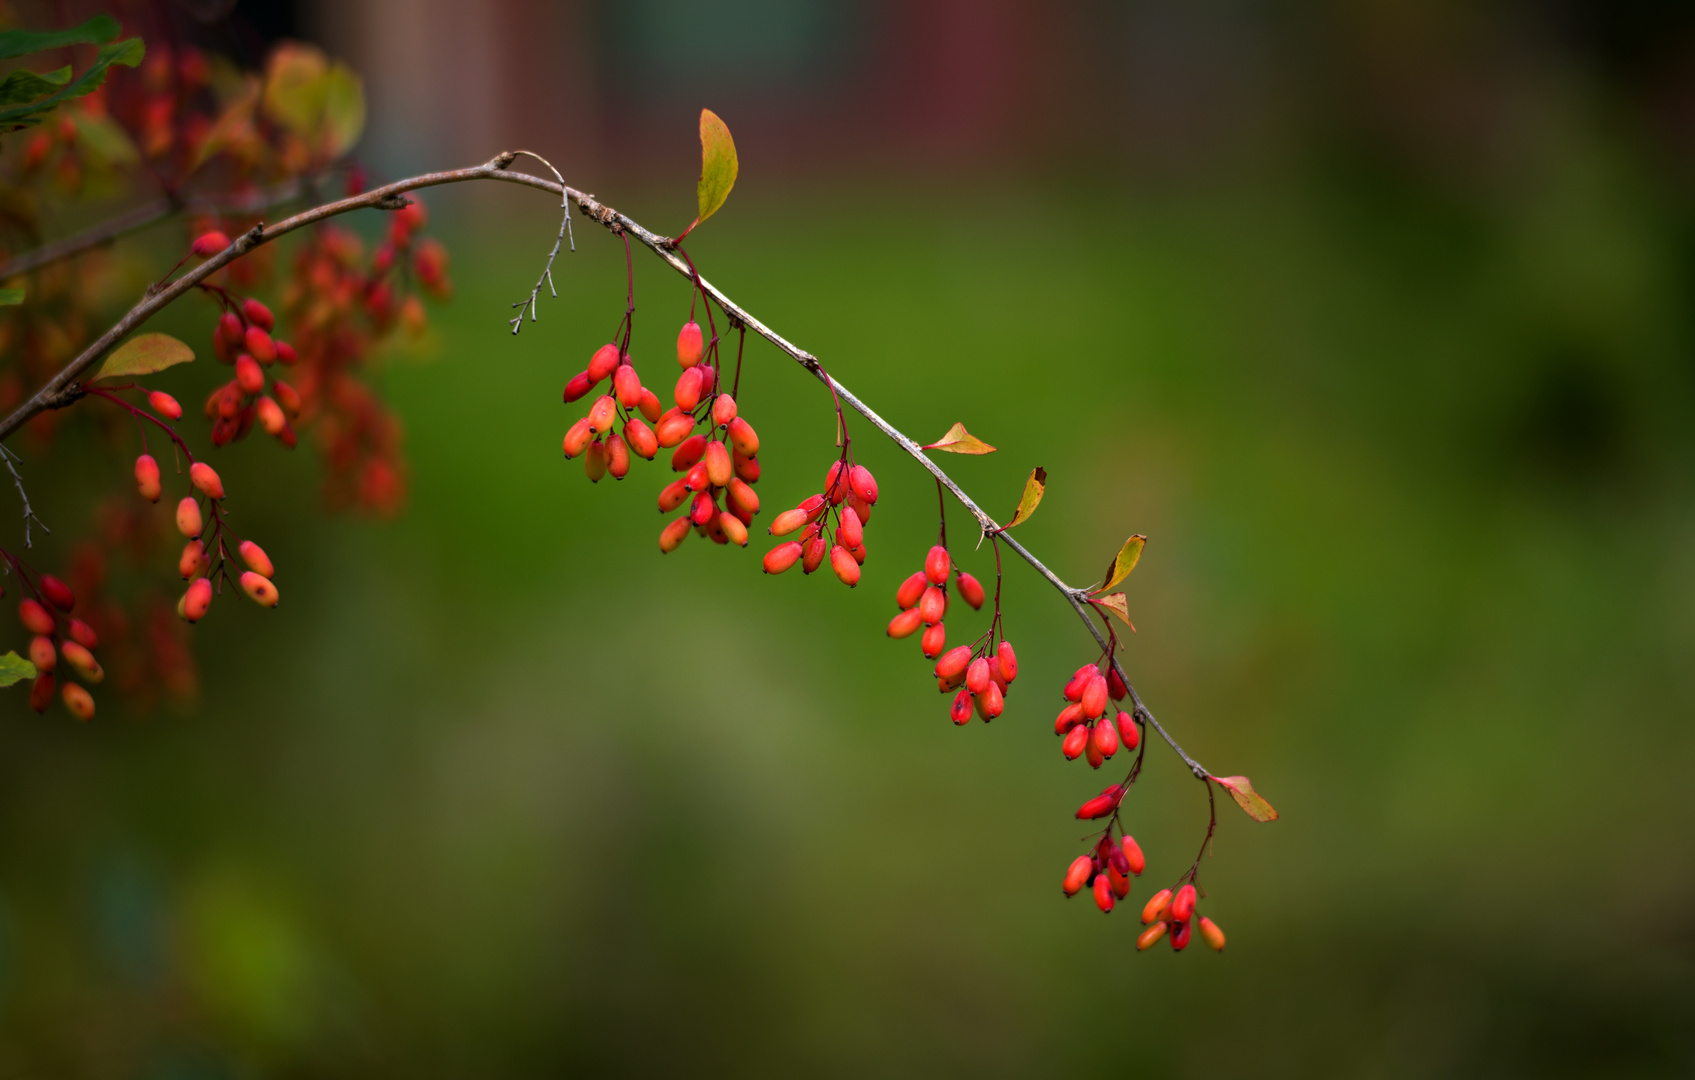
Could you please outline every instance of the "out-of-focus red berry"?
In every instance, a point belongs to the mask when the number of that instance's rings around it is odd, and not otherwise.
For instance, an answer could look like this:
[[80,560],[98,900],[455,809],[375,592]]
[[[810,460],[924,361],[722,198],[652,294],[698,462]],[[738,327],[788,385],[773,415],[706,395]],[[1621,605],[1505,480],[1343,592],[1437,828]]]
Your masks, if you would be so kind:
[[241,542],[238,548],[239,555],[250,570],[267,578],[273,578],[275,574],[274,564],[262,548],[251,540]]
[[1174,894],[1171,889],[1163,889],[1152,896],[1145,904],[1141,917],[1143,923],[1152,924],[1163,919],[1168,909]]
[[271,337],[267,331],[257,326],[249,325],[245,331],[243,340],[246,352],[261,364],[268,365],[276,361],[276,349]]
[[204,617],[208,610],[213,597],[212,582],[207,578],[202,577],[195,580],[188,587],[179,605],[179,614],[188,622],[195,622]]
[[196,462],[190,466],[190,480],[194,487],[210,499],[220,500],[225,497],[224,487],[216,471],[205,462]]
[[157,502],[162,494],[162,487],[158,462],[150,455],[145,453],[137,457],[134,470],[138,491],[141,496],[151,502]]
[[229,247],[230,242],[227,236],[220,231],[213,230],[202,234],[193,241],[191,249],[194,254],[203,258],[212,256]]
[[1196,889],[1192,883],[1183,885],[1176,893],[1172,900],[1168,917],[1173,921],[1181,923],[1187,922],[1193,914],[1196,897]]
[[61,688],[61,697],[68,710],[79,719],[86,722],[92,719],[95,713],[95,704],[91,694],[84,687],[67,681]]
[[184,536],[190,538],[198,537],[202,531],[202,516],[196,498],[192,496],[185,496],[178,504],[175,519],[178,530]]
[[97,684],[103,681],[104,670],[88,649],[74,641],[65,641],[60,648],[66,662],[86,681]]
[[38,634],[31,639],[28,651],[30,662],[41,672],[50,672],[55,669],[58,655],[51,637],[44,634]]
[[245,353],[237,358],[235,365],[235,381],[242,391],[248,394],[258,394],[264,389],[265,379],[261,368],[254,358]]
[[96,633],[90,625],[82,620],[73,618],[69,622],[68,635],[78,643],[89,649],[98,648],[98,638]]
[[47,672],[40,672],[32,684],[30,696],[30,706],[37,713],[44,713],[52,700],[55,688],[55,681],[53,675]]
[[242,572],[239,578],[240,588],[256,603],[265,607],[276,607],[280,599],[276,585],[267,577],[251,570]]
[[248,298],[242,302],[242,312],[247,322],[256,325],[267,332],[273,330],[275,321],[273,314],[267,306],[255,298]]
[[279,379],[273,379],[272,384],[272,392],[278,402],[290,416],[296,416],[300,414],[303,402],[297,390],[288,383]]
[[1198,920],[1201,935],[1206,944],[1215,951],[1223,951],[1226,941],[1224,933],[1215,922],[1204,916]]
[[183,413],[180,403],[170,394],[156,390],[149,393],[149,404],[154,411],[167,419],[174,421],[180,419]]
[[203,542],[198,537],[187,541],[179,558],[179,574],[185,580],[190,580],[207,572],[210,564]]

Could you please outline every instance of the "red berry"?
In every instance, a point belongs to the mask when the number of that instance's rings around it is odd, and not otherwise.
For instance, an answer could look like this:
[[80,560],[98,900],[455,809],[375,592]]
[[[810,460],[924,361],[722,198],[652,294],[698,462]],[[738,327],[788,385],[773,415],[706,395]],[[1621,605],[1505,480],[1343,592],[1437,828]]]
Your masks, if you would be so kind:
[[1122,836],[1121,850],[1125,858],[1125,864],[1129,872],[1137,876],[1141,874],[1145,868],[1145,857],[1138,843],[1129,834]]
[[655,435],[659,446],[663,448],[675,447],[684,441],[695,426],[694,418],[690,414],[679,409],[673,409],[662,415],[655,425]]
[[830,557],[832,569],[843,583],[851,587],[857,586],[861,576],[861,567],[848,550],[839,544],[831,548]]
[[939,678],[950,679],[965,672],[971,661],[971,647],[967,645],[960,645],[950,650],[936,663],[935,673]]
[[940,545],[935,545],[928,552],[925,563],[925,573],[931,584],[939,587],[946,584],[951,565],[947,549]]
[[1009,642],[1002,640],[998,646],[997,655],[1001,672],[1005,679],[1009,683],[1015,680],[1017,672],[1017,661],[1015,653]]
[[88,649],[93,649],[97,647],[98,641],[97,635],[91,626],[82,620],[73,618],[69,622],[69,634],[71,638]]
[[1090,729],[1086,726],[1080,724],[1072,727],[1067,733],[1062,743],[1062,754],[1068,760],[1073,760],[1080,756],[1089,742],[1090,734]]
[[613,379],[614,393],[619,403],[627,409],[638,407],[641,398],[642,386],[633,366],[626,364],[617,368]]
[[815,530],[809,529],[802,542],[803,546],[802,567],[804,573],[809,575],[820,567],[829,553],[829,546],[823,538],[817,535]]
[[1093,888],[1094,899],[1099,909],[1104,913],[1110,913],[1115,905],[1115,898],[1112,891],[1110,880],[1105,874],[1096,876]]
[[88,649],[74,641],[65,641],[60,648],[64,658],[79,675],[89,682],[98,684],[104,680],[104,670]]
[[623,431],[623,438],[633,452],[647,460],[653,460],[658,452],[658,443],[651,428],[639,417],[632,416],[626,421]]
[[298,392],[289,383],[275,378],[272,382],[272,392],[279,403],[290,416],[298,416],[302,408],[302,400]]
[[1127,876],[1131,873],[1128,859],[1117,845],[1111,843],[1109,837],[1102,837],[1098,849],[1108,866],[1121,875]]
[[941,654],[945,646],[945,631],[943,622],[937,622],[928,626],[921,637],[921,652],[927,659],[934,659]]
[[848,467],[844,461],[838,460],[831,464],[827,472],[824,488],[825,493],[833,504],[840,505],[847,497],[850,492],[850,488],[844,476]]
[[971,661],[967,670],[965,682],[966,687],[974,694],[982,693],[991,681],[989,671],[989,661],[985,658],[980,657]]
[[262,369],[252,356],[243,353],[237,359],[235,365],[235,381],[242,391],[248,394],[258,394],[263,390],[265,381]]
[[844,505],[853,508],[862,525],[868,524],[871,518],[871,507],[851,491]]
[[607,435],[605,442],[608,472],[616,479],[620,480],[629,473],[630,455],[628,446],[620,436],[614,432]]
[[196,499],[192,496],[186,496],[179,502],[175,517],[177,528],[182,535],[191,538],[198,537],[202,531],[202,516]]
[[185,580],[190,580],[207,572],[210,564],[206,554],[204,545],[200,539],[196,538],[187,541],[179,558],[179,574]]
[[852,491],[868,504],[875,504],[878,497],[878,490],[876,482],[870,471],[863,466],[855,465],[850,472],[849,480]]
[[1104,712],[1108,699],[1106,680],[1097,675],[1085,682],[1079,700],[1085,716],[1090,719],[1100,717]]
[[606,474],[608,463],[606,448],[602,440],[597,438],[589,444],[584,460],[585,474],[591,482],[596,483]]
[[1171,924],[1170,941],[1173,951],[1182,951],[1190,941],[1192,934],[1192,925],[1188,920],[1183,921],[1176,921]]
[[243,341],[246,352],[261,364],[269,365],[276,360],[276,348],[268,332],[260,327],[251,325],[246,328]]
[[706,472],[711,484],[717,487],[726,487],[733,478],[733,467],[729,453],[721,442],[709,442],[705,448],[704,461]]
[[1088,883],[1090,876],[1093,872],[1093,862],[1090,856],[1082,855],[1074,859],[1066,873],[1062,888],[1066,896],[1072,896],[1078,892]]
[[670,460],[672,469],[679,472],[687,471],[703,459],[708,442],[704,435],[693,435],[678,444]]
[[1119,785],[1113,785],[1104,790],[1101,794],[1086,801],[1078,809],[1075,816],[1081,820],[1097,819],[1111,814],[1122,796],[1124,788]]
[[287,366],[294,366],[298,360],[298,356],[294,347],[286,341],[275,339],[274,343],[277,361]]
[[30,696],[30,706],[37,713],[44,713],[51,702],[55,687],[55,681],[51,673],[40,672],[32,684]]
[[960,595],[974,610],[980,610],[986,599],[985,590],[979,581],[973,576],[963,571],[957,571],[956,578]]
[[947,605],[947,597],[944,591],[934,586],[926,588],[919,601],[918,606],[921,617],[926,624],[938,623],[944,618]]
[[600,347],[592,356],[586,370],[591,384],[596,384],[613,373],[620,363],[621,357],[618,347],[612,343]]
[[1173,896],[1173,891],[1169,889],[1163,889],[1155,894],[1149,899],[1144,907],[1141,918],[1144,924],[1152,924],[1163,919]]
[[219,500],[224,498],[225,492],[221,479],[211,466],[203,462],[196,462],[190,466],[190,480],[194,487],[210,499]]
[[50,672],[56,667],[57,655],[52,638],[44,634],[40,634],[33,637],[28,648],[29,660],[40,672]]
[[80,720],[85,722],[91,720],[95,713],[95,704],[93,698],[86,689],[74,683],[66,682],[61,689],[61,697],[68,710]]
[[661,403],[651,389],[643,387],[640,393],[637,408],[648,423],[655,424],[660,420],[664,413]]
[[1112,699],[1116,701],[1121,701],[1127,696],[1128,690],[1118,673],[1115,666],[1109,666],[1107,673],[1109,692]]
[[1223,951],[1226,941],[1224,933],[1213,921],[1206,917],[1201,917],[1198,921],[1201,935],[1206,944],[1215,951]]
[[1140,731],[1131,714],[1120,710],[1115,718],[1115,722],[1121,742],[1126,751],[1135,750],[1139,743]]
[[916,572],[903,582],[897,591],[896,599],[899,607],[903,609],[911,608],[918,604],[928,586],[928,580],[923,572]]
[[718,511],[710,495],[703,490],[695,494],[691,502],[689,516],[691,523],[697,526],[703,526],[714,520],[718,516]]
[[254,298],[248,298],[242,302],[242,312],[247,321],[258,326],[269,333],[274,327],[274,316],[266,305]]
[[753,427],[744,419],[738,416],[728,422],[727,435],[733,447],[741,454],[751,459],[758,453],[759,439]]
[[667,513],[681,505],[688,497],[690,493],[685,479],[678,479],[667,485],[661,491],[658,498],[658,509],[663,513]]
[[259,545],[249,540],[241,542],[237,550],[244,563],[254,572],[266,578],[273,578],[275,573],[274,566],[271,560]]
[[193,241],[191,249],[194,254],[203,258],[213,256],[229,247],[230,242],[227,236],[220,231],[213,230],[202,234]]
[[863,529],[857,516],[850,507],[842,507],[840,514],[840,522],[838,530],[838,536],[841,543],[850,548],[859,547],[863,541]]
[[174,397],[162,391],[152,391],[149,395],[149,404],[154,411],[169,420],[179,420],[183,414],[182,407]]
[[769,574],[782,573],[794,565],[800,558],[802,551],[802,545],[796,542],[791,541],[780,544],[764,555],[763,564],[764,571]]
[[1093,769],[1099,769],[1105,760],[1092,738],[1085,743],[1084,752],[1085,759]]
[[1177,892],[1171,903],[1169,918],[1173,921],[1180,923],[1186,923],[1192,916],[1196,899],[1196,889],[1192,883],[1183,885]]
[[179,605],[179,614],[189,622],[195,622],[204,617],[208,610],[213,597],[212,582],[207,578],[202,577],[192,582],[186,591]]
[[686,412],[691,412],[699,403],[702,393],[702,373],[699,367],[690,367],[685,369],[677,381],[674,391],[674,399],[678,408]]
[[759,500],[756,492],[738,477],[732,477],[726,487],[726,499],[731,507],[745,513],[749,520],[759,512]]
[[662,531],[660,538],[660,551],[667,554],[676,549],[686,537],[689,531],[690,523],[688,516],[684,515],[668,523]]
[[160,471],[157,461],[150,454],[141,454],[136,460],[134,472],[138,490],[141,496],[151,502],[157,502],[162,494]]
[[744,523],[732,513],[726,511],[719,515],[719,526],[723,531],[729,541],[743,547],[747,546],[749,537]]
[[1120,900],[1127,898],[1131,888],[1130,880],[1114,866],[1108,865],[1107,874],[1113,895]]
[[737,405],[734,399],[728,394],[719,394],[714,401],[712,408],[712,416],[714,424],[721,426],[725,426],[731,423],[737,416]]
[[[744,453],[740,448],[732,450],[732,459],[736,474],[740,479],[750,485],[758,482],[762,471],[760,464],[756,458]],[[732,438],[732,446],[736,445]]]
[[961,689],[955,697],[950,707],[950,719],[957,725],[962,725],[968,722],[972,714],[973,708],[973,694],[967,689]]
[[572,458],[583,452],[595,435],[588,417],[583,417],[576,421],[567,432],[563,440],[562,448],[565,458]]
[[264,396],[254,403],[255,415],[260,427],[270,436],[279,437],[288,427],[287,419],[280,405],[269,396]]
[[677,340],[677,351],[679,364],[685,368],[691,368],[700,363],[704,350],[703,334],[698,323],[692,320],[683,325]]
[[588,416],[589,425],[596,435],[611,431],[616,420],[616,400],[610,395],[601,395],[591,407]]
[[1082,723],[1082,711],[1080,705],[1073,702],[1060,711],[1056,719],[1055,726],[1055,734],[1066,734]]

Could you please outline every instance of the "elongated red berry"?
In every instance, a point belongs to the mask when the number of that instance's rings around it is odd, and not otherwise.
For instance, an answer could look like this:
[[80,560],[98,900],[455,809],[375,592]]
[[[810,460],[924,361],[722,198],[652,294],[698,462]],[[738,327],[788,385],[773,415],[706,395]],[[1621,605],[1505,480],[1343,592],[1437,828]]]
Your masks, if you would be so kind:
[[1107,683],[1103,676],[1095,675],[1085,683],[1080,699],[1085,715],[1091,719],[1101,716],[1105,711],[1108,701]]
[[298,392],[288,383],[279,379],[272,379],[272,392],[278,402],[290,416],[298,416],[302,409],[303,402]]
[[177,528],[182,535],[189,538],[198,537],[202,531],[202,516],[196,499],[192,496],[186,496],[179,502],[175,517]]
[[694,495],[690,505],[689,517],[692,523],[697,526],[704,526],[716,519],[718,515],[718,510],[710,494],[704,491],[699,491]]
[[82,678],[91,683],[97,684],[103,681],[104,675],[103,669],[88,649],[74,641],[64,641],[61,647],[63,658]]
[[728,394],[720,394],[713,400],[712,417],[714,424],[721,426],[727,425],[737,417],[737,405],[733,397]]
[[662,531],[660,538],[660,549],[663,553],[667,554],[676,549],[686,537],[690,529],[690,521],[687,514],[675,519],[667,524]]
[[1119,748],[1119,739],[1115,724],[1103,718],[1094,725],[1093,743],[1103,758],[1112,758]]
[[690,493],[686,483],[686,479],[678,479],[665,486],[660,493],[658,499],[659,512],[667,513],[682,505],[688,498]]
[[1225,935],[1215,922],[1204,916],[1198,920],[1200,933],[1205,943],[1215,951],[1223,952],[1226,942]]
[[1074,859],[1068,868],[1062,887],[1064,894],[1069,897],[1080,891],[1088,882],[1093,870],[1093,859],[1087,855],[1082,855]]
[[1116,845],[1111,843],[1109,838],[1103,837],[1099,845],[1098,850],[1109,866],[1121,875],[1127,876],[1131,873],[1128,861],[1122,850]]
[[190,480],[195,488],[211,499],[223,499],[225,494],[221,479],[211,466],[203,462],[195,462],[190,468]]
[[877,484],[871,472],[863,466],[855,465],[850,472],[849,481],[853,492],[868,504],[874,505],[878,498],[878,489]]
[[704,462],[709,480],[715,487],[726,487],[733,478],[733,467],[729,452],[721,442],[709,442],[705,449]]
[[747,546],[748,540],[748,532],[742,521],[733,514],[727,511],[721,513],[719,517],[719,526],[724,532],[729,541],[743,547]]
[[664,410],[657,396],[651,389],[643,387],[640,394],[637,407],[647,422],[651,424],[656,424],[664,414]]
[[298,360],[298,353],[291,344],[281,339],[274,339],[277,361],[287,366],[294,366]]
[[195,622],[204,617],[208,610],[213,597],[212,582],[207,578],[202,577],[192,582],[188,587],[179,606],[179,614],[189,622]]
[[932,584],[939,587],[946,584],[951,567],[951,562],[947,549],[940,545],[935,545],[928,552],[925,563],[925,572],[927,577]]
[[1086,743],[1084,749],[1084,758],[1093,769],[1099,769],[1105,761],[1092,737]]
[[803,548],[802,563],[803,573],[810,575],[821,566],[830,552],[830,545],[821,537],[817,535],[815,529],[809,529],[802,541]]
[[1110,913],[1115,905],[1115,898],[1112,891],[1110,881],[1106,874],[1096,876],[1093,888],[1093,895],[1098,908],[1104,913]]
[[197,538],[187,540],[179,559],[179,574],[185,580],[190,580],[207,572],[210,564],[203,542]]
[[689,437],[678,444],[672,455],[671,464],[673,471],[684,472],[703,459],[708,444],[706,436],[697,434]]
[[943,622],[937,622],[928,626],[921,637],[921,652],[927,659],[933,659],[939,656],[945,647],[946,636]]
[[871,507],[850,491],[849,496],[844,505],[853,508],[862,525],[868,525],[871,519]]
[[78,643],[89,649],[95,649],[98,645],[98,638],[93,628],[87,623],[80,619],[73,618],[69,622],[68,632],[70,637]]
[[584,459],[585,474],[591,482],[596,483],[606,475],[608,461],[605,444],[598,438],[589,444]]
[[1062,754],[1068,760],[1073,760],[1082,754],[1090,739],[1090,729],[1086,726],[1078,724],[1070,728],[1062,742]]
[[620,364],[621,355],[617,345],[609,343],[600,347],[592,356],[586,370],[592,386],[611,375]]
[[845,547],[838,544],[831,547],[830,558],[832,569],[840,580],[851,588],[858,584],[862,572],[859,564]]
[[1107,874],[1113,895],[1120,900],[1127,898],[1131,889],[1131,883],[1128,877],[1121,873],[1115,865],[1108,865]]
[[590,379],[589,374],[585,371],[572,377],[567,383],[563,392],[563,401],[568,404],[578,400],[587,394],[595,386],[595,381]]
[[939,622],[945,617],[947,602],[946,593],[934,586],[929,586],[924,591],[918,603],[918,609],[924,622],[931,624]]
[[961,570],[956,573],[956,579],[960,595],[974,610],[980,610],[986,599],[985,591],[981,583],[973,576]]
[[1093,665],[1089,665],[1086,669],[1073,676],[1064,687],[1062,695],[1067,701],[1080,702],[1083,691],[1094,672]]
[[905,580],[899,588],[896,595],[897,605],[903,609],[911,608],[918,604],[928,586],[928,580],[922,571],[915,573]]
[[53,675],[47,672],[40,672],[32,684],[30,696],[30,706],[37,713],[44,713],[51,703],[56,685]]
[[1123,748],[1128,751],[1135,750],[1139,744],[1140,736],[1140,731],[1131,714],[1127,712],[1121,711],[1116,714],[1115,722]]
[[616,432],[608,434],[605,441],[608,473],[619,481],[627,475],[630,467],[630,454],[628,445]]
[[156,413],[165,418],[174,421],[180,419],[183,413],[180,403],[170,394],[156,390],[149,393],[149,405]]
[[838,540],[849,549],[859,547],[863,542],[863,529],[857,516],[851,508],[843,507],[840,512],[840,522],[838,528]]
[[151,502],[157,502],[163,493],[158,463],[151,455],[145,453],[138,456],[135,463],[134,473],[139,494]]
[[1173,921],[1170,925],[1170,943],[1173,951],[1182,951],[1189,944],[1192,934],[1192,925],[1188,920],[1183,921]]
[[655,426],[655,434],[659,447],[668,448],[677,446],[688,438],[695,425],[692,415],[679,409],[673,409],[660,417]]
[[1126,697],[1128,692],[1127,688],[1118,674],[1115,666],[1109,666],[1106,674],[1108,683],[1110,697],[1115,701],[1121,701]]
[[273,578],[275,574],[274,565],[262,548],[251,540],[241,542],[238,548],[239,555],[250,570],[267,578]]
[[1192,883],[1183,885],[1176,893],[1171,903],[1169,917],[1173,922],[1186,923],[1192,916],[1196,899],[1196,889]]
[[61,690],[61,697],[68,710],[81,721],[91,720],[95,713],[95,703],[88,691],[77,683],[65,682]]
[[749,518],[759,513],[759,498],[750,486],[738,477],[732,477],[726,487],[726,500],[733,507],[744,511]]
[[764,571],[769,574],[782,573],[791,567],[800,559],[802,552],[802,544],[791,541],[777,545],[764,556],[763,563]]
[[245,571],[240,575],[239,582],[244,592],[256,603],[264,607],[276,607],[280,599],[277,587],[269,578],[253,571]]
[[775,517],[768,529],[769,534],[775,536],[783,536],[798,530],[806,524],[808,514],[803,510],[797,508],[782,512]]
[[950,719],[957,725],[963,725],[969,721],[973,712],[974,699],[972,693],[967,689],[960,689],[950,706]]
[[1015,652],[1009,642],[1002,640],[998,646],[997,655],[1002,675],[1008,683],[1015,681],[1017,672],[1017,661]]
[[616,399],[610,395],[601,395],[591,407],[587,417],[590,426],[596,435],[603,434],[612,429],[616,419]]
[[563,440],[562,448],[565,457],[572,458],[583,452],[593,438],[594,432],[590,424],[589,418],[585,416],[576,421],[568,430]]
[[702,395],[702,373],[699,367],[689,367],[679,377],[674,390],[674,399],[678,408],[690,413],[698,405]]
[[1072,702],[1061,711],[1056,718],[1055,727],[1056,734],[1066,734],[1083,722],[1081,706]]
[[685,368],[691,368],[700,363],[704,350],[703,334],[698,323],[692,320],[683,325],[679,333],[677,344],[678,363]]
[[270,436],[277,437],[288,427],[287,419],[280,405],[269,396],[262,396],[254,405],[254,415],[260,427]]
[[1003,696],[1007,693],[1008,686],[1007,682],[1001,673],[999,661],[998,657],[991,656],[989,659],[989,665],[990,679],[996,683],[1001,689]]
[[1148,926],[1138,935],[1136,946],[1139,951],[1144,951],[1158,942],[1166,934],[1167,928],[1165,921],[1160,921]]
[[253,357],[245,353],[237,357],[235,365],[235,382],[245,394],[256,394],[263,391],[265,380],[261,367]]
[[55,669],[58,657],[52,638],[44,634],[38,634],[31,639],[28,651],[30,662],[41,672],[50,672]]
[[247,321],[258,326],[268,332],[274,329],[274,316],[267,306],[255,298],[248,298],[242,302],[242,312]]
[[228,237],[221,231],[213,230],[202,234],[195,239],[191,246],[192,253],[203,258],[210,257],[228,248],[230,243]]
[[1084,802],[1076,812],[1076,817],[1081,820],[1094,819],[1107,816],[1112,813],[1123,793],[1123,786],[1113,785],[1104,790],[1101,794]]
[[905,638],[918,631],[922,624],[915,609],[908,609],[899,613],[890,621],[887,631],[888,636],[892,638]]
[[989,662],[987,658],[980,657],[972,661],[967,669],[965,685],[974,695],[983,692],[991,681],[989,671]]
[[625,423],[623,430],[623,438],[632,452],[647,460],[654,460],[659,448],[657,441],[652,430],[640,417],[632,416]]
[[1163,889],[1152,896],[1146,903],[1142,912],[1141,919],[1144,924],[1152,924],[1163,919],[1168,909],[1174,894],[1171,889]]
[[744,456],[751,458],[757,454],[759,447],[759,440],[754,428],[744,419],[738,416],[728,422],[727,435],[733,447]]
[[1139,877],[1145,868],[1145,857],[1139,845],[1132,836],[1125,834],[1122,838],[1120,848],[1123,854],[1128,871]]
[[247,354],[260,364],[268,365],[276,361],[276,350],[275,345],[269,333],[260,327],[249,325],[244,332],[243,345]]
[[745,454],[739,449],[733,449],[732,454],[732,459],[737,477],[750,485],[758,482],[762,470],[757,458]]
[[633,366],[626,364],[618,367],[615,372],[613,381],[614,393],[619,403],[627,409],[636,408],[640,403],[642,386]]
[[938,660],[935,670],[936,675],[941,678],[950,678],[964,673],[971,661],[971,648],[967,645],[960,645],[950,650]]

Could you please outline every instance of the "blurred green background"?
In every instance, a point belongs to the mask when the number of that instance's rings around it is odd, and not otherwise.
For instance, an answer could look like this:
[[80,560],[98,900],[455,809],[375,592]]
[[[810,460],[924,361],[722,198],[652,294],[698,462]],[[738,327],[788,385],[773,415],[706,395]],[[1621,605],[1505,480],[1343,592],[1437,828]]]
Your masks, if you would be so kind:
[[[763,544],[656,551],[661,463],[591,486],[557,443],[580,409],[556,397],[622,312],[622,246],[583,221],[539,320],[513,339],[502,321],[533,280],[554,228],[546,197],[517,189],[430,197],[455,256],[456,300],[439,311],[434,355],[388,363],[376,378],[406,423],[412,502],[393,522],[322,515],[308,447],[289,457],[259,438],[217,453],[245,527],[276,558],[284,602],[274,613],[226,600],[194,632],[204,685],[195,710],[132,715],[111,699],[91,726],[12,705],[0,771],[0,1075],[89,1077],[706,1075],[1671,1076],[1695,1074],[1695,811],[1684,787],[1695,763],[1695,419],[1695,217],[1682,173],[1605,111],[1606,88],[1563,85],[1536,131],[1535,169],[1475,187],[1445,183],[1345,140],[1318,137],[1240,174],[1224,167],[1161,182],[1096,168],[901,173],[897,189],[760,171],[757,137],[743,143],[741,186],[689,247],[707,277],[806,349],[900,429],[929,440],[960,419],[1000,453],[945,463],[993,512],[1009,513],[1030,467],[1048,468],[1048,498],[1019,536],[1068,581],[1087,581],[1131,531],[1151,538],[1127,591],[1138,629],[1125,658],[1149,707],[1214,772],[1249,774],[1283,819],[1257,826],[1227,803],[1201,879],[1229,950],[1136,953],[1134,908],[1107,917],[1057,888],[1083,834],[1070,811],[1108,779],[1061,757],[1050,727],[1063,681],[1096,651],[1073,615],[1027,568],[1008,562],[1005,610],[1022,665],[1003,720],[955,729],[914,642],[885,639],[893,592],[932,541],[934,485],[861,422],[849,427],[881,485],[862,586],[758,572]],[[833,451],[827,395],[774,349],[750,342],[739,402],[761,434],[766,514],[816,490]],[[1207,824],[1203,791],[1155,744],[1127,817],[1150,858],[1135,904],[1187,868]],[[665,387],[686,284],[646,255],[637,260],[636,364]],[[675,231],[692,212],[688,158],[671,184],[632,174],[595,190],[654,229]],[[124,455],[87,451],[37,465],[40,487],[123,473]],[[983,579],[993,568],[953,510],[955,554]],[[218,373],[174,369],[158,382],[195,401]],[[205,313],[184,308],[158,325],[198,336]],[[77,520],[70,494],[45,496],[49,522]]]

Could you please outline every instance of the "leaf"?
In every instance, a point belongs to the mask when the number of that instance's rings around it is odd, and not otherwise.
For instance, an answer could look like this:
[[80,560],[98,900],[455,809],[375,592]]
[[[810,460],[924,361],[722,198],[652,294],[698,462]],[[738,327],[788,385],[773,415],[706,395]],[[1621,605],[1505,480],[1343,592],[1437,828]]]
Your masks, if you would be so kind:
[[42,73],[25,70],[12,71],[0,84],[0,104],[11,104],[31,102],[65,84],[69,81],[72,69],[68,65],[54,71]]
[[189,173],[194,171],[224,149],[253,135],[252,118],[262,91],[261,83],[255,78],[249,78],[244,91],[227,105],[202,139],[189,166]]
[[100,44],[111,41],[120,31],[119,23],[111,16],[102,13],[71,29],[56,31],[34,31],[15,29],[0,32],[0,59],[12,59],[32,53],[79,44]]
[[1096,591],[1103,592],[1116,586],[1133,571],[1137,564],[1146,542],[1146,536],[1139,534],[1131,536],[1124,544],[1109,567],[1105,581]]
[[1045,482],[1047,475],[1044,468],[1036,467],[1028,478],[1013,518],[1002,529],[1009,529],[1029,519],[1041,501],[1045,492]]
[[984,455],[995,452],[996,448],[982,441],[968,432],[962,423],[956,422],[936,443],[925,445],[922,449],[972,455]]
[[0,656],[0,688],[8,687],[27,679],[34,679],[38,673],[34,664],[28,660],[21,657],[13,650]]
[[317,47],[296,42],[283,42],[273,52],[267,66],[263,96],[263,109],[267,117],[304,138],[315,134],[322,117],[325,96],[324,85],[329,65],[326,55]]
[[0,110],[0,133],[12,131],[39,123],[43,114],[65,101],[86,95],[101,85],[110,66],[116,64],[134,67],[139,65],[145,54],[145,48],[140,38],[131,38],[120,42],[101,46],[93,65],[73,82],[46,98]]
[[1137,631],[1128,616],[1127,597],[1122,593],[1115,593],[1108,596],[1090,599],[1090,603],[1109,612],[1127,625],[1133,633]]
[[329,158],[339,158],[356,144],[362,132],[366,118],[366,106],[361,79],[348,66],[338,61],[332,64],[325,79],[322,124],[323,149]]
[[1279,815],[1276,809],[1266,800],[1256,792],[1248,778],[1244,776],[1212,777],[1214,781],[1227,790],[1242,809],[1253,819],[1260,822],[1266,822],[1277,820]]
[[24,288],[0,288],[0,306],[14,306],[24,303],[25,293]]
[[739,169],[738,158],[731,134],[722,120],[709,109],[702,109],[699,123],[702,148],[702,167],[697,189],[699,213],[695,224],[702,222],[716,212],[725,202],[737,178]]
[[79,110],[71,115],[77,130],[77,140],[90,162],[108,167],[139,162],[140,155],[124,129],[107,115]]
[[180,340],[164,333],[147,333],[130,338],[109,355],[94,379],[99,379],[150,374],[195,359],[192,349]]

